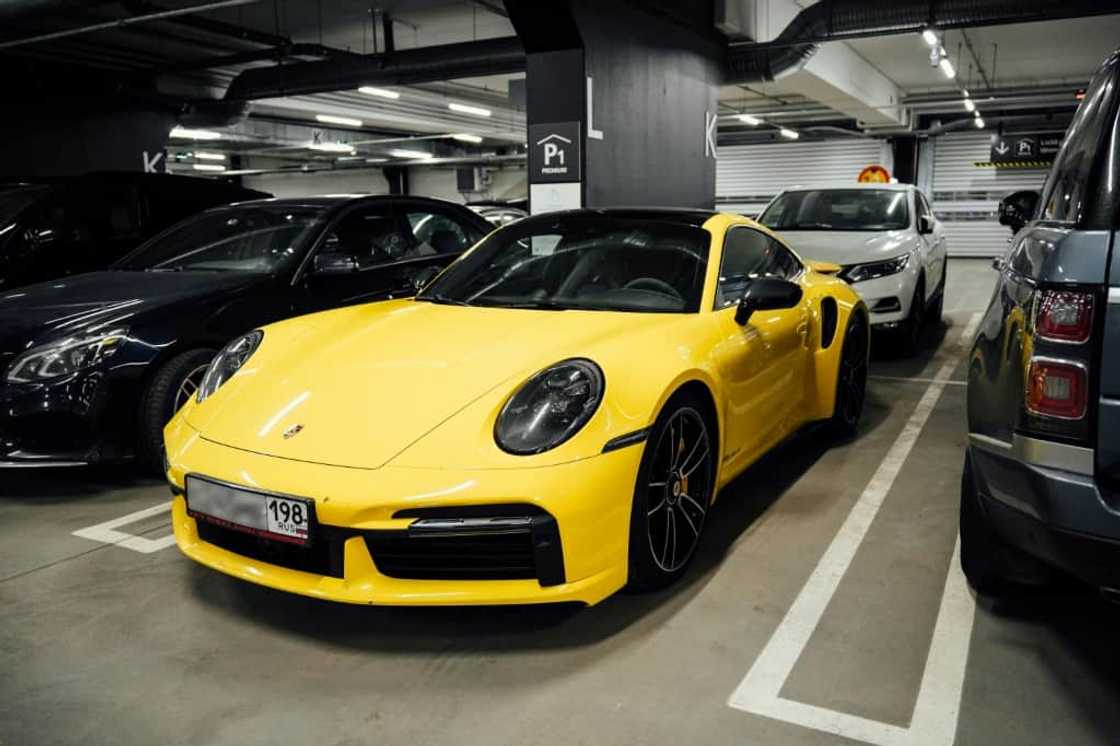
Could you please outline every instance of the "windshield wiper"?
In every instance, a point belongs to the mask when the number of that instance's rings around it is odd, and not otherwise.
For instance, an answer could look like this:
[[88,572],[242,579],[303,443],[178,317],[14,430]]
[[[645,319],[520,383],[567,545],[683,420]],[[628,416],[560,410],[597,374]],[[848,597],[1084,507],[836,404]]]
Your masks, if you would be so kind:
[[159,266],[145,268],[145,272],[182,272],[184,268],[180,265],[167,267]]
[[436,304],[462,306],[471,306],[472,304],[459,299],[440,294],[426,294],[428,295],[416,296],[416,300],[432,302]]
[[490,304],[479,304],[495,307],[526,309],[561,310],[568,310],[572,307],[555,301],[545,300],[530,300],[528,301],[498,302]]
[[812,223],[798,223],[788,230],[817,229],[831,229],[835,226],[831,224],[820,222],[816,222]]

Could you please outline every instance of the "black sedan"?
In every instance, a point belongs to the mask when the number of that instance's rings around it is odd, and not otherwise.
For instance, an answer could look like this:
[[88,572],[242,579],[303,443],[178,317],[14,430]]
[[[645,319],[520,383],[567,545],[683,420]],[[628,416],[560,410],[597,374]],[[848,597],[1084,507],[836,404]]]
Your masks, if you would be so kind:
[[115,462],[138,458],[154,468],[160,464],[163,425],[194,390],[214,353],[235,335],[279,319],[344,305],[411,294],[492,228],[485,220],[463,206],[424,198],[339,196],[252,201],[206,211],[163,232],[107,270],[34,285],[0,295],[0,467],[55,466]]

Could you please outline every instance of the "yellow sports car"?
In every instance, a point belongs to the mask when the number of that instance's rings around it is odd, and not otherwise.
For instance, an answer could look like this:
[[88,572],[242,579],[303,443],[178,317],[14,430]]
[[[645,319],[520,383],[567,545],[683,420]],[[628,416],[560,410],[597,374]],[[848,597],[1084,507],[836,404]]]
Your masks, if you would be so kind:
[[288,320],[232,340],[209,367],[198,392],[165,429],[167,474],[173,489],[173,528],[181,551],[206,566],[255,583],[324,599],[363,604],[491,604],[574,601],[593,605],[627,584],[641,588],[663,587],[682,575],[698,544],[718,489],[807,422],[826,422],[842,435],[855,429],[863,404],[868,356],[868,312],[854,291],[832,275],[839,267],[804,263],[769,230],[743,217],[706,211],[584,210],[531,217],[492,233],[430,283],[416,298],[351,307]]

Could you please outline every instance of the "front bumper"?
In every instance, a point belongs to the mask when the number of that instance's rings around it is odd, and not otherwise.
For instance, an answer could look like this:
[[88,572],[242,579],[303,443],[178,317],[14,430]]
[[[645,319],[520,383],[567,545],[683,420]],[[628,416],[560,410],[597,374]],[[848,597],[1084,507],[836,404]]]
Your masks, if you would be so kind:
[[[281,558],[269,562],[266,554],[233,551],[235,542],[220,546],[200,536],[200,523],[188,514],[186,498],[180,493],[173,501],[173,526],[178,546],[187,556],[220,572],[276,589],[338,602],[385,605],[470,605],[557,602],[597,603],[626,584],[629,523],[634,481],[642,451],[640,444],[577,462],[537,469],[455,470],[391,467],[367,470],[291,461],[244,451],[206,441],[178,416],[165,431],[172,489],[182,490],[186,474],[197,474],[252,489],[296,495],[314,500],[317,523],[337,540],[339,568],[323,569]],[[498,506],[521,505],[554,519],[558,532],[562,564],[562,583],[546,578],[491,579],[436,577],[418,578],[393,577],[374,537],[403,535],[418,518],[398,516],[401,511],[420,512],[436,510],[447,516]]]
[[1034,463],[1029,463],[1009,454],[1002,454],[972,445],[970,451],[974,476],[983,511],[990,526],[1007,543],[1050,565],[1061,569],[1084,582],[1099,587],[1120,588],[1120,506],[1112,505],[1102,494],[1092,476]]
[[110,374],[100,371],[89,371],[48,383],[18,384],[0,383],[0,468],[46,466],[67,466],[122,461],[132,457],[131,446],[136,408],[122,402],[133,397],[118,396],[117,387],[110,379]]

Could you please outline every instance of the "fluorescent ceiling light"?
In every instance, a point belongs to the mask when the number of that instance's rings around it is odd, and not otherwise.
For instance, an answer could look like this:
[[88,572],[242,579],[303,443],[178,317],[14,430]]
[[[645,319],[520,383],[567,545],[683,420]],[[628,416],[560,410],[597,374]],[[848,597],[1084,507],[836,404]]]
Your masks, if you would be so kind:
[[193,153],[193,157],[198,160],[225,161],[227,156],[223,153],[215,152],[207,152],[197,151]]
[[965,98],[963,102],[966,111],[971,112],[975,112],[976,107],[973,101],[969,98]]
[[962,94],[965,98],[969,98],[971,93],[967,90],[969,89],[962,88],[961,90]]
[[354,118],[322,114],[316,114],[316,120],[322,123],[334,124],[353,127],[362,127],[363,123],[362,120]]
[[192,168],[197,171],[218,172],[223,172],[227,169],[224,165],[214,164],[193,164]]
[[364,94],[389,99],[400,99],[400,93],[388,89],[366,86],[358,88],[358,91]]
[[216,140],[222,137],[221,133],[207,130],[197,129],[192,129],[175,126],[170,133],[170,137],[178,139],[205,140]]
[[389,151],[390,155],[398,158],[413,159],[428,159],[434,156],[430,153],[425,151],[402,149],[394,149]]
[[372,158],[366,158],[365,161],[367,163],[384,163],[389,159],[384,158],[374,157]]
[[736,117],[741,121],[752,126],[757,126],[763,123],[763,120],[760,118],[752,115],[746,114],[741,114]]
[[922,38],[928,45],[932,47],[938,44],[938,38],[936,32],[932,28],[928,28],[922,31]]
[[983,118],[979,116],[977,116],[974,121],[976,128],[981,129],[985,128],[985,122]]
[[340,153],[351,154],[355,151],[354,147],[345,143],[337,142],[322,142],[318,143],[309,143],[307,146],[308,149],[324,152],[333,153]]
[[946,77],[951,79],[956,77],[956,71],[952,63],[948,58],[943,56],[940,60],[938,64],[941,70]]
[[779,134],[783,137],[789,139],[794,140],[799,138],[799,133],[793,130],[783,127],[779,127]]
[[491,110],[485,108],[456,103],[447,104],[449,109],[460,113],[470,114],[483,117],[490,117],[492,113]]
[[477,135],[463,133],[458,134],[452,134],[451,138],[457,141],[461,142],[477,144],[483,142],[483,138]]

